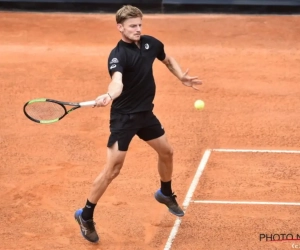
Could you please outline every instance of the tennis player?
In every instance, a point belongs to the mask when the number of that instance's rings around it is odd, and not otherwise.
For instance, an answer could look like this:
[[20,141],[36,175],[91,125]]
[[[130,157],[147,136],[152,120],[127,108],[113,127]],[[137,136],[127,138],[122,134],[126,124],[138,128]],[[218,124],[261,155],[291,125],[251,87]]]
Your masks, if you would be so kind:
[[118,43],[116,47],[112,50],[108,59],[108,71],[112,80],[109,85],[107,93],[103,94],[96,98],[96,107],[105,107],[111,103],[110,120],[110,134],[107,145],[107,163],[104,169],[95,180],[92,186],[84,208],[80,209],[75,212],[75,218],[79,224],[81,232],[84,238],[91,242],[97,242],[99,238],[95,228],[93,217],[94,210],[97,203],[113,179],[117,177],[123,165],[128,148],[132,138],[136,135],[150,145],[158,153],[158,172],[160,177],[161,185],[160,189],[155,192],[154,196],[157,201],[167,206],[170,212],[179,217],[184,216],[184,212],[177,203],[176,198],[171,185],[173,166],[173,151],[168,141],[163,127],[158,119],[153,113],[153,102],[155,95],[156,88],[152,68],[153,63],[156,58],[165,64],[170,71],[181,81],[183,85],[196,89],[201,82],[197,77],[192,77],[188,75],[188,71],[183,72],[175,59],[167,55],[164,50],[164,44],[157,39],[151,36],[141,34],[142,28],[142,20],[143,14],[141,10],[131,5],[126,5],[117,11],[116,16],[117,27],[121,35],[121,39]]

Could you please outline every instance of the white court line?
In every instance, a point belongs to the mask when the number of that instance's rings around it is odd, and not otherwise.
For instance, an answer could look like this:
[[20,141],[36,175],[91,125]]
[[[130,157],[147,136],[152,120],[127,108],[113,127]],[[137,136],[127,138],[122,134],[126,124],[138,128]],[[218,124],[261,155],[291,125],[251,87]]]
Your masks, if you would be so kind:
[[211,204],[238,204],[255,205],[278,205],[295,206],[300,206],[300,203],[298,202],[268,202],[250,201],[224,201],[206,200],[195,200],[190,202],[194,203]]
[[264,150],[246,149],[212,149],[212,151],[217,152],[226,152],[239,153],[237,152],[244,153],[279,153],[296,154],[300,154],[300,151],[298,150]]
[[[198,184],[200,178],[207,163],[211,153],[211,150],[206,150],[201,160],[195,175],[183,203],[183,211],[185,212],[190,203],[194,192]],[[175,238],[178,231],[179,227],[181,223],[181,218],[179,217],[177,217],[166,244],[164,248],[164,250],[169,250]]]
[[[192,200],[193,194],[198,184],[200,178],[202,174],[210,156],[211,152],[228,152],[239,153],[237,152],[244,153],[283,153],[296,154],[300,154],[300,150],[266,150],[244,149],[207,149],[204,154],[201,160],[193,180],[188,191],[183,204],[183,208],[184,212],[185,212],[190,203],[204,203],[209,204],[207,203],[222,204],[240,204],[273,205],[292,205],[299,206],[300,203],[286,202],[258,202],[252,201],[254,202],[238,201],[216,201]],[[163,250],[168,250],[170,249],[178,231],[179,227],[181,223],[181,218],[177,217],[166,244]]]

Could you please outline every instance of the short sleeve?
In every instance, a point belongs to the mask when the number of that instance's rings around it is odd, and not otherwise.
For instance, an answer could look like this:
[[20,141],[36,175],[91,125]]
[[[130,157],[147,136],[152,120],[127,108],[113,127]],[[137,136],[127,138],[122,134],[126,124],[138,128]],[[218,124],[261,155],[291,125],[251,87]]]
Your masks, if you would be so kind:
[[113,50],[110,54],[108,60],[108,69],[110,76],[112,76],[114,72],[119,72],[123,73],[123,70],[124,60],[120,53],[119,53],[115,50]]
[[157,59],[160,59],[158,60],[163,61],[165,59],[166,55],[164,49],[164,44],[158,40],[157,39],[158,44],[157,49],[157,57],[156,55]]

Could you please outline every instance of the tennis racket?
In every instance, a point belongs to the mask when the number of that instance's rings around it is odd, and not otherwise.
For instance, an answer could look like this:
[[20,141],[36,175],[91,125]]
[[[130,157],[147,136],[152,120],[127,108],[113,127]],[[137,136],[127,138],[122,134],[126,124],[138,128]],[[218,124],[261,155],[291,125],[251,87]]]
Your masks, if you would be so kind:
[[[27,118],[35,122],[44,124],[48,124],[57,122],[63,118],[68,114],[73,111],[81,107],[85,107],[94,106],[96,102],[95,101],[77,102],[79,103],[69,102],[65,102],[44,98],[40,98],[38,99],[34,99],[27,102],[23,107],[23,111]],[[67,109],[68,106],[71,106],[71,108]]]

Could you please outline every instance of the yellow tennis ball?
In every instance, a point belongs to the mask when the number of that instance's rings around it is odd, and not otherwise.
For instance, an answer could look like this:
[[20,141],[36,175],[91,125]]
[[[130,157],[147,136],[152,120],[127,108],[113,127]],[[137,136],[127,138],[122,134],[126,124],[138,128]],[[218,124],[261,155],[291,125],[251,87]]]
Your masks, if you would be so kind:
[[199,110],[203,109],[205,105],[204,101],[200,100],[196,100],[194,104],[194,107]]

